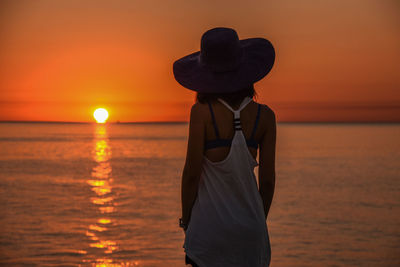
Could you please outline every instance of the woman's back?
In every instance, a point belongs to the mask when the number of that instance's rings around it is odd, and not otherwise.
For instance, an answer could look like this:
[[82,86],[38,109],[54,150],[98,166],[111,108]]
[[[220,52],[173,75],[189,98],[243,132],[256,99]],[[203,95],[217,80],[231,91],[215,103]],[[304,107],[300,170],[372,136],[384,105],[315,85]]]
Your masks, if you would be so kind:
[[[217,162],[212,162],[207,156],[203,163],[197,198],[193,206],[192,213],[184,244],[185,253],[200,266],[207,266],[211,267],[222,266],[259,267],[268,265],[270,260],[270,248],[269,239],[262,199],[258,191],[254,169],[258,164],[253,155],[249,153],[248,144],[253,131],[258,124],[256,119],[250,129],[250,138],[245,138],[240,121],[243,121],[242,112],[252,104],[256,104],[256,118],[259,113],[259,105],[253,102],[251,98],[245,97],[238,111],[234,109],[225,102],[220,100],[235,119],[231,118],[231,130],[234,131],[232,142],[219,142],[219,145],[231,145],[227,147],[212,148],[218,154],[217,149],[229,149],[228,155]],[[212,119],[216,117],[212,107],[209,105],[213,130],[219,133],[217,120]],[[232,136],[224,136],[220,134],[220,138],[229,140]],[[253,115],[249,111],[248,116]],[[227,133],[230,129],[225,129]]]
[[[223,139],[232,139],[234,134],[234,130],[232,126],[234,117],[232,112],[223,104],[217,100],[210,102],[214,114],[220,137]],[[256,123],[257,112],[259,103],[252,101],[240,112],[241,121],[240,120],[243,133],[246,139],[250,139],[253,130]],[[261,144],[263,136],[267,129],[269,124],[274,123],[271,120],[271,116],[273,112],[268,106],[261,104],[260,115],[258,125],[255,132],[254,138],[257,143]],[[216,133],[215,131],[211,113],[208,104],[196,103],[202,106],[201,109],[206,122],[205,139],[207,141],[216,139]],[[222,147],[218,147],[205,150],[205,155],[210,161],[217,162],[225,159],[229,152],[230,148],[231,147],[226,146]],[[257,149],[250,146],[248,148],[254,159],[257,159]],[[234,109],[237,110],[240,104],[230,106]]]

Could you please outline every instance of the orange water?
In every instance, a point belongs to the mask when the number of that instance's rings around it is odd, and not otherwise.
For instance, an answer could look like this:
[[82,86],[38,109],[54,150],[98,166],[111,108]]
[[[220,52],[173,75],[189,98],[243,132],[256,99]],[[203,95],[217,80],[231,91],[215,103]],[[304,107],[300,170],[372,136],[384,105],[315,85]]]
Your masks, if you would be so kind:
[[[7,266],[19,265],[118,266],[184,266],[183,233],[177,225],[180,214],[180,180],[185,158],[188,132],[187,124],[116,124],[104,125],[82,124],[9,123],[0,123],[0,199],[2,206],[0,213],[0,264]],[[272,266],[400,266],[400,138],[400,124],[309,124],[279,123],[277,132],[276,190],[268,219],[272,250]]]

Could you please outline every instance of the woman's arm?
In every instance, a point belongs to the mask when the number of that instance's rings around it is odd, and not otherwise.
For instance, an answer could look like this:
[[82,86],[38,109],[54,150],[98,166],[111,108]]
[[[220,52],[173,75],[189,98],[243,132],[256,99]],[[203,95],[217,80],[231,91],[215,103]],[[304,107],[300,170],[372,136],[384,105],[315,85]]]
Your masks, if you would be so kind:
[[186,160],[182,176],[181,198],[182,204],[182,219],[185,224],[189,223],[192,208],[197,196],[198,186],[201,173],[204,150],[205,124],[204,116],[201,111],[201,107],[199,103],[197,103],[192,106],[190,114],[189,133],[187,151]]
[[268,116],[266,120],[268,123],[266,131],[264,135],[260,144],[259,167],[259,189],[263,202],[266,220],[267,218],[272,201],[274,193],[275,185],[275,160],[276,138],[276,120],[274,112],[267,106],[264,113]]

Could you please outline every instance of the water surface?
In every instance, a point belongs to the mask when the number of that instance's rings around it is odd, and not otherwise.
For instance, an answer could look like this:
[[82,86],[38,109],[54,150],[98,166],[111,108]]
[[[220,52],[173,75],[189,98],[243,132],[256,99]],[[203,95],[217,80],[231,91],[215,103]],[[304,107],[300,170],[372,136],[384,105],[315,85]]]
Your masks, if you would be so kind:
[[[180,214],[180,181],[186,153],[188,124],[107,124],[0,123],[0,199],[2,206],[0,213],[0,264],[7,266],[19,265],[36,266],[184,266],[183,232],[177,225]],[[272,250],[272,266],[400,266],[400,242],[400,124],[313,124],[279,123],[277,130],[276,190],[268,221]]]

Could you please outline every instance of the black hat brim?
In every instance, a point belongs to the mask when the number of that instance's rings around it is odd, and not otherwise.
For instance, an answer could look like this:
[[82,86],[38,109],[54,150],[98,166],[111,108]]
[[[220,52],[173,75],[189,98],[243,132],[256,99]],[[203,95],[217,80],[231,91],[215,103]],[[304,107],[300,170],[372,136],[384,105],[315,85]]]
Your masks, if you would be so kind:
[[260,80],[270,72],[274,64],[275,58],[275,51],[273,46],[269,40],[262,38],[247,38],[239,41],[243,49],[243,61],[235,70],[223,72],[215,72],[201,64],[199,59],[200,51],[195,52],[184,57],[174,62],[173,67],[174,76],[177,82],[187,89],[202,93],[228,93],[237,91],[243,89],[252,84]]

